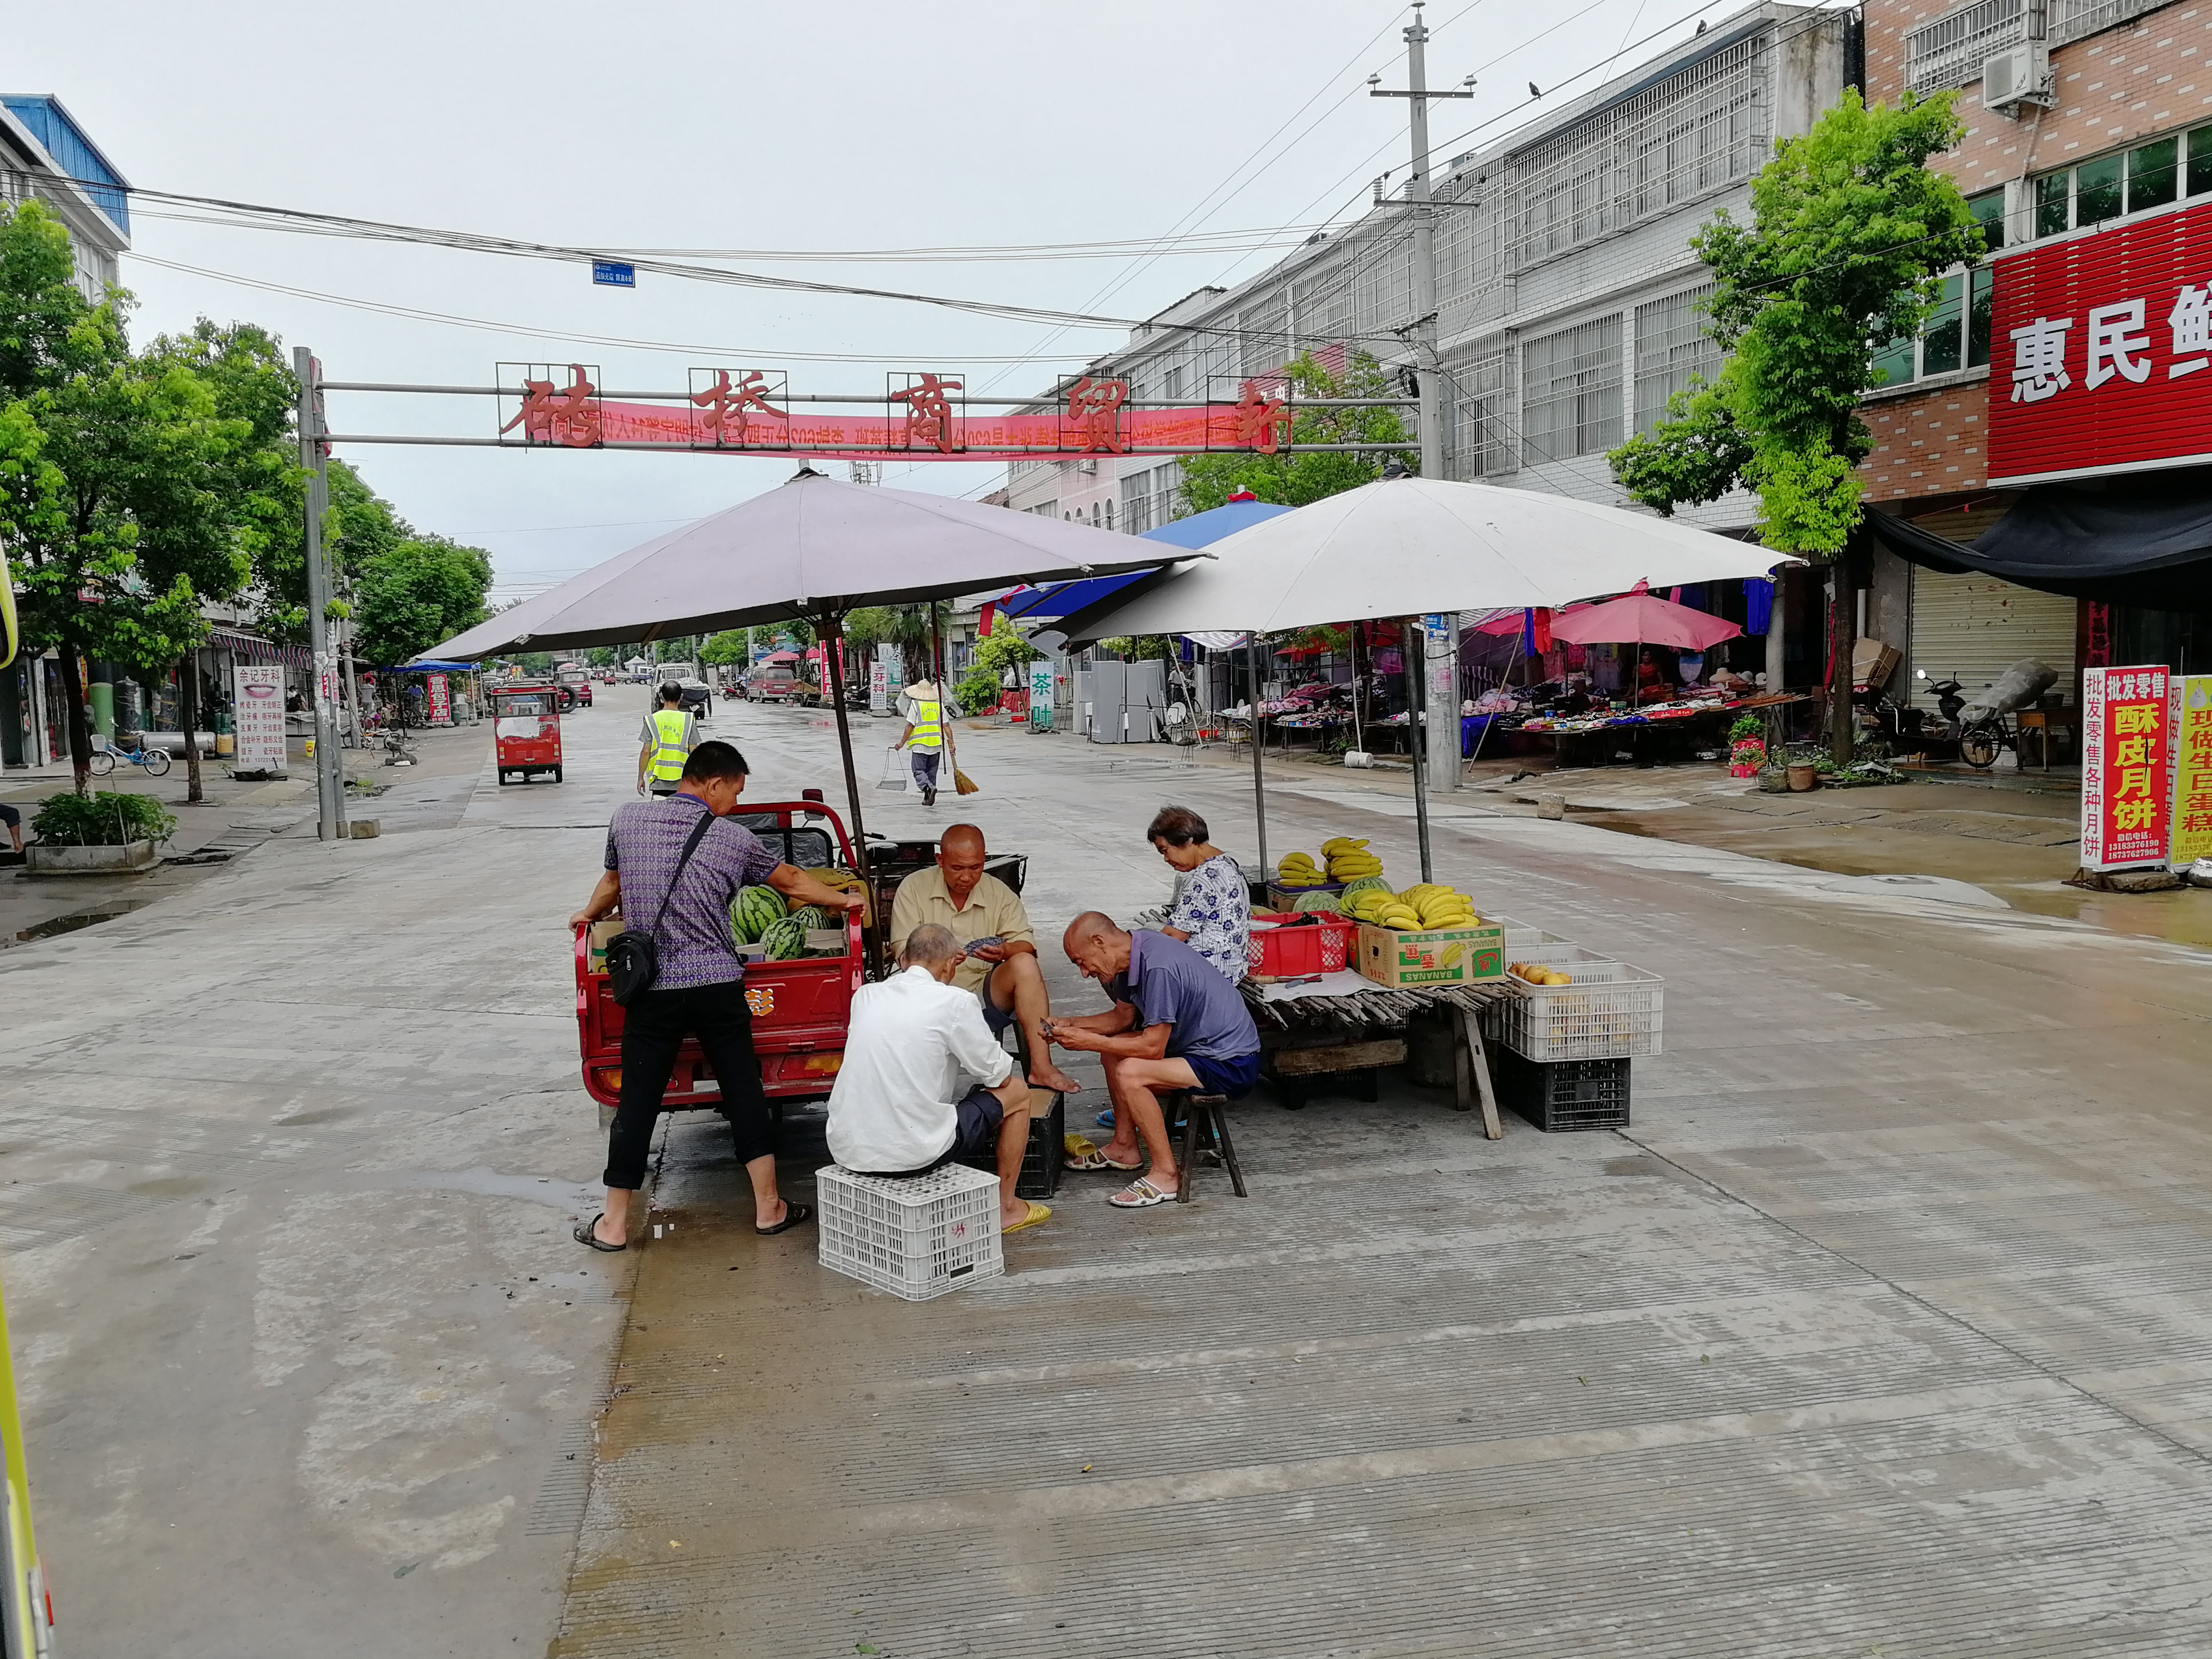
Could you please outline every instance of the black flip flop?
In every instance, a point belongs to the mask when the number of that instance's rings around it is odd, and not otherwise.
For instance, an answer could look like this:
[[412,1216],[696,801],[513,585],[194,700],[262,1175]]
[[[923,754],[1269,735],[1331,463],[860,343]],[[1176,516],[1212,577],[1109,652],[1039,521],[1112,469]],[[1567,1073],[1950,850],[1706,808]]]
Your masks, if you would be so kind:
[[578,1242],[603,1253],[617,1253],[626,1250],[627,1244],[610,1244],[599,1239],[595,1233],[598,1222],[603,1218],[604,1212],[586,1222],[578,1224],[572,1235]]
[[784,1221],[772,1227],[755,1229],[757,1236],[767,1237],[782,1233],[811,1219],[814,1212],[812,1206],[796,1202],[787,1202],[787,1213]]

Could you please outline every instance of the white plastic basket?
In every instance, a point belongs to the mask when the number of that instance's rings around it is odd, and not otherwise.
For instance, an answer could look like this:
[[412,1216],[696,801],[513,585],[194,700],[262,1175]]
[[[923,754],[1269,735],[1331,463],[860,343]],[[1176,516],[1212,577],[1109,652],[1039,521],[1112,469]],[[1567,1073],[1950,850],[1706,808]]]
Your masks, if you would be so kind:
[[1509,973],[1502,981],[1510,994],[1484,1011],[1485,1035],[1533,1061],[1552,1061],[1658,1055],[1662,1051],[1663,981],[1655,974],[1568,945],[1507,953],[1508,961],[1539,962],[1569,974],[1571,982],[1565,986],[1535,987]]
[[1486,915],[1484,921],[1504,928],[1503,945],[1508,961],[1528,959],[1513,953],[1536,947],[1571,943],[1563,937],[1502,915]]
[[925,1176],[895,1180],[855,1174],[833,1165],[817,1171],[819,1262],[823,1267],[908,1300],[921,1301],[945,1294],[967,1281],[1004,1273],[996,1175],[951,1164]]

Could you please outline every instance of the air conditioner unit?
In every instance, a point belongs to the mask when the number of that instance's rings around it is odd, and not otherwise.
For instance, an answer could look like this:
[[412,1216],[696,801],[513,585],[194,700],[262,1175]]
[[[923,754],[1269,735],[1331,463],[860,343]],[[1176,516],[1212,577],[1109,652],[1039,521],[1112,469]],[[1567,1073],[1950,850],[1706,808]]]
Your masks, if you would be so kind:
[[1076,469],[1079,474],[1095,475],[1098,469],[1098,462],[1094,459],[1079,460],[1076,465]]
[[1983,103],[1986,108],[2002,111],[2028,103],[2048,108],[2054,103],[2052,78],[2047,43],[2041,41],[2024,42],[1984,61],[1983,68]]

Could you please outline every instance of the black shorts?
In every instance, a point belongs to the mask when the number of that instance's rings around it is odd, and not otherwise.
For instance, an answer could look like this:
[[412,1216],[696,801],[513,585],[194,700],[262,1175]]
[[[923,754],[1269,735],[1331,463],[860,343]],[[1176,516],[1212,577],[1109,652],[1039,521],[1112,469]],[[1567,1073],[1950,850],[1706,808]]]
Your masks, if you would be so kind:
[[21,812],[17,808],[0,801],[0,826],[14,829],[21,825]]
[[979,1085],[956,1103],[956,1133],[951,1145],[937,1159],[920,1169],[901,1171],[855,1171],[884,1178],[901,1179],[927,1174],[952,1163],[995,1164],[999,1133],[1003,1122],[1004,1108],[997,1096]]
[[1199,1080],[1199,1092],[1220,1095],[1233,1101],[1249,1093],[1258,1079],[1260,1056],[1255,1053],[1227,1058],[1210,1058],[1188,1054],[1182,1056]]

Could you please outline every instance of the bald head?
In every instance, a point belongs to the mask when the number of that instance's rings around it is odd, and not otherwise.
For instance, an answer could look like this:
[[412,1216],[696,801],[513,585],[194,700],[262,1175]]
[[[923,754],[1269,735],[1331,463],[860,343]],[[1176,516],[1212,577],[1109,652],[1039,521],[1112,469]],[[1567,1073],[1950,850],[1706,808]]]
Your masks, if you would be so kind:
[[1063,936],[1063,948],[1070,961],[1087,976],[1103,982],[1127,970],[1130,960],[1131,936],[1103,912],[1091,911],[1080,914],[1069,924]]
[[940,836],[936,861],[943,875],[946,889],[956,907],[964,908],[985,872],[986,848],[982,831],[976,825],[963,823],[949,826]]

